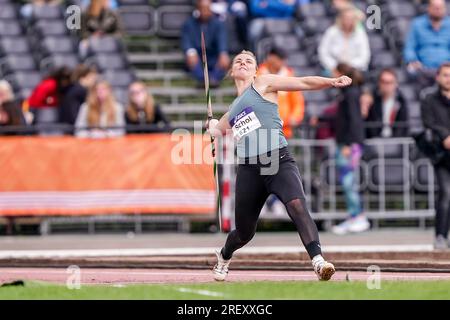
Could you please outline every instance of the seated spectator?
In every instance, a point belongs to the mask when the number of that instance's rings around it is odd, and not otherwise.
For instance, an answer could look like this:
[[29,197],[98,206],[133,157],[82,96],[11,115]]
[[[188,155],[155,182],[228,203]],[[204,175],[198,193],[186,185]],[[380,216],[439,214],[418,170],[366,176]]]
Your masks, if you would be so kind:
[[398,89],[398,85],[397,76],[394,70],[390,69],[384,69],[380,74],[378,78],[378,86],[373,95],[373,103],[369,109],[366,120],[369,124],[366,130],[366,134],[367,138],[386,137],[404,137],[408,136],[408,129],[407,125],[408,121],[408,109],[406,100]]
[[256,51],[257,43],[261,38],[263,34],[264,30],[265,20],[267,18],[288,19],[292,19],[295,11],[296,5],[296,0],[250,0],[249,3],[250,14],[252,18],[249,24],[248,33],[248,38],[250,47],[252,51]]
[[60,67],[53,71],[38,84],[31,94],[27,101],[30,109],[34,116],[34,124],[47,123],[54,123],[58,122],[60,101],[64,93],[71,84],[71,78],[72,74],[70,69],[66,67]]
[[[283,132],[286,138],[293,138],[293,130],[302,122],[304,115],[304,98],[302,93],[298,91],[294,92],[286,92],[278,91],[278,103],[280,116],[283,121]],[[286,65],[287,54],[283,49],[274,47],[269,53],[265,61],[259,66],[258,71],[259,74],[275,74],[285,76],[294,76],[294,71]]]
[[96,68],[81,64],[74,71],[72,75],[72,83],[65,92],[63,96],[61,105],[59,109],[59,122],[74,125],[81,106],[85,101],[89,90],[95,83],[97,79],[97,73]]
[[[14,101],[14,94],[11,86],[8,82],[4,80],[0,80],[0,127],[7,126],[15,126],[26,125],[25,119],[21,109],[19,105]],[[13,134],[13,132],[6,132],[0,131],[0,134]]]
[[320,63],[325,70],[327,75],[333,75],[337,73],[336,68],[339,63],[344,63],[361,71],[367,70],[370,62],[370,48],[367,34],[363,28],[357,28],[358,19],[354,9],[348,8],[340,11],[335,24],[327,29],[320,43],[318,50]]
[[204,32],[205,42],[207,50],[207,58],[210,83],[211,87],[218,87],[222,79],[223,79],[230,64],[230,58],[228,53],[227,40],[227,32],[224,23],[214,16],[211,10],[211,0],[197,0],[196,5],[196,9],[193,14],[184,24],[182,29],[181,44],[183,50],[186,56],[186,65],[193,78],[199,82],[199,86],[203,86],[204,77],[201,54],[201,39],[200,35],[202,30]]
[[430,0],[428,7],[428,13],[414,19],[405,43],[404,54],[404,59],[407,64],[407,71],[412,78],[418,85],[418,89],[422,89],[433,85],[435,81],[436,70],[442,63],[450,61],[450,19],[447,15],[446,4],[444,0]]
[[[129,94],[128,98],[129,104],[126,110],[126,123],[132,127],[126,129],[128,133],[139,133],[163,131],[169,128],[169,122],[163,113],[159,105],[156,104],[152,95],[148,91],[146,85],[142,82],[138,81],[132,83],[129,87]],[[146,125],[158,125],[159,128],[145,128]],[[144,128],[136,128],[136,125],[140,125]]]
[[90,4],[87,9],[83,13],[81,19],[81,31],[80,54],[83,58],[87,56],[89,49],[89,39],[92,37],[100,37],[106,35],[120,36],[123,29],[119,15],[109,7],[109,0],[91,0]]
[[76,132],[76,136],[81,137],[100,138],[115,137],[124,135],[125,131],[124,129],[125,123],[123,108],[121,104],[117,103],[113,94],[110,84],[105,81],[100,81],[93,86],[89,91],[86,102],[81,107],[75,123]]

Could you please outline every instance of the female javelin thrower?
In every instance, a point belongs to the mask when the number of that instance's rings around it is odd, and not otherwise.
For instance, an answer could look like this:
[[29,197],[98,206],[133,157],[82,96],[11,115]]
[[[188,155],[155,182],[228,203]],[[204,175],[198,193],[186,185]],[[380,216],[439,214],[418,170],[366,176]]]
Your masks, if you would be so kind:
[[314,270],[320,280],[329,280],[335,272],[333,264],[326,262],[322,256],[318,230],[306,207],[305,196],[298,168],[295,161],[289,153],[287,147],[287,141],[282,132],[282,122],[279,115],[277,101],[277,91],[317,90],[333,87],[344,87],[351,84],[351,79],[345,76],[337,78],[311,77],[286,77],[274,75],[257,75],[257,62],[253,53],[244,50],[233,59],[230,75],[234,80],[238,94],[228,111],[220,120],[212,119],[206,125],[211,135],[218,137],[231,130],[237,142],[237,153],[239,161],[237,172],[235,194],[235,219],[236,229],[230,232],[223,248],[216,252],[218,261],[213,270],[214,279],[218,281],[225,280],[233,253],[251,240],[255,233],[258,217],[268,195],[273,193],[284,203],[289,216],[295,224],[301,239],[311,259]]

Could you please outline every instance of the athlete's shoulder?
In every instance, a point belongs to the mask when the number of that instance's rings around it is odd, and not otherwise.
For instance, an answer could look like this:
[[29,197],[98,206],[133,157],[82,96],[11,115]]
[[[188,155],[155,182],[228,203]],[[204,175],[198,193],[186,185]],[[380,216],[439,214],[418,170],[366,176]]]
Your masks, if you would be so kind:
[[273,83],[278,80],[280,76],[272,74],[263,74],[256,76],[254,83],[255,86],[264,87],[269,86]]

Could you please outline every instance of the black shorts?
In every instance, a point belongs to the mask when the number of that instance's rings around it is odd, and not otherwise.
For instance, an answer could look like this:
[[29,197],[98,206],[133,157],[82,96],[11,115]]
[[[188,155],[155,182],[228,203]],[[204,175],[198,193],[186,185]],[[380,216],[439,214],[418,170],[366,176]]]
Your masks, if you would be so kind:
[[285,204],[294,199],[305,199],[305,195],[300,174],[296,163],[286,147],[280,149],[258,157],[241,159],[237,170],[236,185],[236,208],[245,202],[247,207],[252,202],[257,207],[252,208],[261,210],[269,194],[274,194]]

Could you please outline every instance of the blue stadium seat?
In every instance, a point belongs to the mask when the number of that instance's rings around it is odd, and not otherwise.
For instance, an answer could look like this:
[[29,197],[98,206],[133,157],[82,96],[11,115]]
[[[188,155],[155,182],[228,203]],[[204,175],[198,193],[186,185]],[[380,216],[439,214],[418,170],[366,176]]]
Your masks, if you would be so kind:
[[15,6],[11,4],[7,3],[0,3],[0,19],[16,19],[17,17],[17,11]]
[[156,14],[154,9],[148,6],[128,6],[124,7],[120,7],[118,12],[119,12],[125,30],[127,34],[134,35],[153,35],[156,31]]
[[383,176],[383,167],[380,160],[371,160],[368,165],[369,167],[369,190],[373,192],[381,192],[382,183],[381,179],[384,179],[385,189],[386,192],[403,192],[405,187],[412,184],[411,177],[411,170],[409,161],[403,161],[399,159],[387,159],[383,162],[385,163]]
[[22,28],[17,20],[13,19],[4,19],[0,20],[0,36],[18,36],[22,35]]
[[193,10],[193,6],[186,6],[176,5],[178,6],[170,5],[159,7],[157,11],[158,22],[157,35],[164,37],[180,37],[182,27],[185,22],[191,15]]
[[132,82],[136,80],[136,76],[130,71],[128,70],[107,70],[102,74],[102,78],[106,80],[114,87],[127,88]]
[[41,47],[41,48],[44,54],[47,55],[55,53],[72,53],[76,51],[75,46],[73,41],[70,37],[66,36],[59,37],[48,36],[50,37],[46,37],[42,40]]
[[113,53],[107,54],[108,53],[104,53],[100,54],[96,54],[96,55],[91,57],[86,60],[86,63],[95,65],[100,71],[107,70],[111,70],[124,69],[128,67],[128,64],[124,57],[120,54]]
[[18,36],[19,37],[4,37],[0,38],[0,55],[14,54],[21,53],[27,53],[31,52],[31,50],[28,42],[26,38]]
[[11,54],[4,57],[0,60],[0,68],[3,74],[8,74],[12,73],[16,71],[21,71],[36,70],[36,64],[33,58],[30,54],[26,53],[27,54]]
[[59,53],[57,54],[53,54],[47,57],[41,61],[40,67],[43,72],[47,72],[52,69],[54,68],[66,66],[72,69],[74,69],[80,62],[78,55],[71,53],[73,54],[67,53]]

